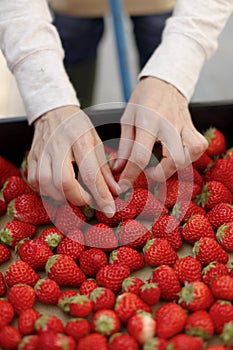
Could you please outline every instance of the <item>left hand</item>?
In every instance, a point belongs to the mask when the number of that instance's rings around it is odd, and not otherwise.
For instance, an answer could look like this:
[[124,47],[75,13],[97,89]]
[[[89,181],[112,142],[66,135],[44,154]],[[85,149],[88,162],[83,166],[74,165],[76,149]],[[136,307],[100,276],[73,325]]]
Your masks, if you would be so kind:
[[119,183],[124,191],[132,184],[139,174],[148,164],[150,160],[153,147],[156,141],[161,141],[163,148],[163,157],[159,164],[155,167],[150,167],[146,169],[147,176],[155,181],[161,182],[168,178],[179,169],[183,168],[199,158],[208,146],[207,142],[203,135],[197,131],[192,122],[186,98],[172,85],[155,77],[147,77],[140,80],[133,92],[125,111],[121,119],[121,136],[118,154],[118,159],[113,168],[114,171],[122,171],[121,177]]

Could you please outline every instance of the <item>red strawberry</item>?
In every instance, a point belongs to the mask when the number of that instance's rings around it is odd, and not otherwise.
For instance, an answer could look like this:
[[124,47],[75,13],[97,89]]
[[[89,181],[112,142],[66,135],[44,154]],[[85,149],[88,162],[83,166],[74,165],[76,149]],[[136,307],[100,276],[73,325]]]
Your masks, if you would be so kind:
[[213,322],[208,312],[204,310],[198,310],[189,315],[186,322],[185,328],[185,332],[190,335],[202,337],[205,340],[210,339],[214,334],[214,327]]
[[62,232],[64,233],[64,234],[77,229],[81,229],[86,223],[87,220],[85,216],[79,208],[71,204],[64,204],[58,209],[56,214],[55,223],[56,227]]
[[233,221],[225,224],[224,224],[218,228],[216,235],[217,240],[221,245],[224,249],[225,251],[229,252],[233,252]]
[[133,219],[129,219],[121,223],[117,229],[117,234],[119,241],[121,245],[125,245],[134,249],[142,249],[148,240],[152,238],[152,235],[145,225],[139,221]]
[[22,222],[25,222],[30,224],[37,225],[49,224],[51,221],[44,207],[42,199],[36,194],[32,193],[34,194],[24,194],[11,201],[8,205],[7,211],[9,216],[13,216],[15,220],[16,219]]
[[93,309],[94,312],[99,310],[102,309],[113,309],[115,304],[116,299],[115,295],[112,291],[111,289],[103,287],[98,287],[93,290],[90,295],[90,300],[92,301]]
[[118,316],[115,311],[107,309],[102,309],[95,312],[92,317],[91,323],[91,327],[93,332],[97,332],[103,335],[108,336],[109,336],[120,331],[121,325],[120,320]]
[[61,242],[64,237],[64,234],[55,227],[47,227],[49,228],[45,228],[41,233],[39,237],[39,239],[43,241],[52,249],[56,248],[60,242]]
[[231,276],[227,275],[222,275],[224,276],[219,276],[215,277],[211,284],[211,290],[215,298],[218,299],[233,301],[233,279]]
[[91,279],[87,279],[83,281],[79,289],[79,293],[82,295],[86,295],[90,296],[90,295],[94,289],[95,289],[99,286],[98,285],[95,280],[90,278]]
[[83,318],[87,318],[92,311],[92,303],[89,297],[85,295],[76,294],[78,295],[70,297],[69,304],[70,314],[75,317]]
[[7,285],[9,288],[16,284],[28,284],[28,285],[33,287],[40,278],[40,277],[26,262],[19,260],[14,262],[9,266],[9,267],[5,275],[5,281]]
[[215,238],[215,234],[213,230],[211,225],[206,217],[200,214],[193,214],[195,215],[191,216],[183,226],[182,231],[182,236],[184,240],[188,243],[193,244],[197,241],[202,237],[206,237]]
[[210,316],[213,322],[214,326],[215,333],[220,334],[223,330],[224,324],[229,323],[229,322],[233,323],[233,307],[232,303],[228,301],[218,300],[217,300],[211,307],[209,311]]
[[9,222],[1,229],[0,234],[1,241],[6,244],[14,248],[19,241],[25,238],[33,238],[36,232],[36,228],[35,225],[30,224],[18,221],[19,220],[11,220],[13,221]]
[[102,223],[111,227],[115,227],[116,226],[121,222],[128,219],[132,219],[137,215],[136,210],[134,206],[130,203],[128,203],[119,197],[115,200],[116,212],[113,217],[109,218],[102,212],[98,210],[95,211],[96,218],[99,223]]
[[108,259],[106,253],[101,250],[102,249],[95,248],[91,248],[81,253],[79,261],[79,264],[82,271],[88,276],[95,276],[100,268],[107,265],[108,263]]
[[191,256],[185,256],[177,261],[174,267],[174,271],[175,271],[180,282],[180,283],[185,284],[185,282],[191,283],[192,282],[197,281],[201,281],[202,267],[201,263],[196,259]]
[[41,334],[49,332],[58,333],[64,333],[64,328],[62,322],[57,316],[53,315],[52,316],[42,315],[41,317],[37,319],[35,323],[35,327],[37,332],[37,334],[41,335]]
[[138,312],[130,318],[127,323],[127,330],[130,335],[142,346],[150,339],[155,335],[156,327],[156,323],[151,314],[143,312]]
[[207,309],[213,304],[214,300],[212,293],[210,289],[207,285],[200,281],[193,281],[195,282],[188,283],[182,288],[179,294],[180,297],[179,302],[182,306],[184,308],[190,311],[204,310]]
[[139,350],[139,346],[134,337],[133,337],[128,334],[119,332],[112,335],[109,340],[109,350],[120,350],[124,349],[131,350]]
[[204,343],[202,339],[199,337],[195,337],[190,335],[184,334],[177,334],[177,335],[170,339],[168,347],[169,349],[169,347],[175,350],[185,350],[189,349],[190,350],[202,350],[203,348]]
[[146,282],[148,283],[144,283],[140,288],[139,293],[140,298],[147,304],[150,306],[153,306],[157,304],[160,298],[161,292],[161,291],[157,283],[150,282]]
[[99,349],[104,350],[108,350],[108,347],[107,338],[101,334],[97,333],[91,333],[84,337],[79,340],[76,350],[94,350]]
[[10,324],[14,317],[14,311],[13,307],[10,302],[4,299],[0,299],[0,311],[1,309],[0,318],[0,329],[9,324]]
[[31,286],[24,284],[19,284],[12,286],[9,290],[8,295],[8,299],[9,301],[12,305],[14,307],[15,313],[19,314],[23,311],[25,310],[33,307],[35,302],[36,296],[34,290]]
[[179,222],[184,223],[185,223],[187,219],[191,217],[192,215],[197,214],[205,215],[206,213],[204,209],[196,205],[194,202],[190,201],[180,201],[182,202],[178,202],[173,206],[171,214],[176,217]]
[[47,262],[49,258],[53,256],[53,254],[51,250],[46,243],[37,238],[35,238],[31,240],[27,239],[24,240],[19,242],[17,246],[18,250],[18,253],[21,260],[27,263],[36,271],[43,271]]
[[55,281],[48,278],[44,278],[46,279],[39,279],[34,288],[36,295],[38,299],[41,303],[48,304],[52,304],[57,305],[59,297],[60,297],[61,291],[59,286]]
[[0,199],[0,216],[1,216],[6,213],[7,209],[7,206],[4,200]]
[[182,169],[180,169],[169,178],[172,179],[176,179],[180,181],[195,183],[201,186],[203,185],[203,179],[201,175],[196,169],[193,165],[188,165],[188,166]]
[[129,247],[119,247],[119,248],[111,252],[110,256],[109,257],[109,263],[112,264],[118,263],[122,264],[126,264],[130,269],[131,272],[134,271],[142,269],[145,265],[144,257],[136,250]]
[[29,336],[24,336],[21,341],[18,348],[20,350],[36,350],[38,345],[39,337],[38,335],[27,335]]
[[84,237],[82,231],[78,229],[76,230],[70,231],[64,239],[58,244],[56,252],[58,254],[64,254],[68,255],[76,261],[78,260],[81,254],[85,249],[84,242]]
[[208,155],[206,151],[201,155],[201,157],[192,163],[195,169],[196,169],[201,172],[203,172],[210,164],[211,166],[212,160],[209,155]]
[[68,320],[65,327],[65,333],[70,336],[77,342],[82,338],[89,334],[91,332],[91,328],[90,323],[88,320],[79,318],[72,318]]
[[4,296],[5,295],[7,291],[5,282],[2,272],[0,272],[0,297]]
[[186,312],[185,311],[180,305],[173,303],[168,303],[161,306],[155,311],[156,331],[157,336],[163,338],[167,339],[172,337],[177,334],[183,331],[187,318]]
[[168,211],[162,203],[156,199],[154,195],[148,190],[144,188],[137,188],[132,190],[132,192],[127,194],[127,201],[136,208],[137,214],[137,215],[140,219],[153,220],[158,216],[162,214],[164,214]]
[[212,262],[215,261],[225,264],[227,263],[229,258],[228,255],[223,249],[220,244],[218,244],[216,240],[213,238],[206,237],[202,237],[199,241],[196,242],[193,249],[193,253],[196,258],[196,259],[200,261],[202,265],[207,265]]
[[213,228],[213,229],[217,229],[222,225],[226,223],[231,222],[233,221],[233,206],[228,203],[223,203],[221,202],[215,206],[208,212],[206,216]]
[[38,340],[37,349],[41,349],[60,350],[66,349],[69,350],[75,350],[76,344],[73,338],[69,336],[62,334],[56,334],[52,332],[47,332],[42,334],[41,334]]
[[164,215],[157,218],[153,224],[152,227],[152,233],[154,238],[165,238],[169,242],[173,249],[177,250],[181,248],[182,246],[182,241],[180,229],[179,222],[175,217],[170,214],[166,215]]
[[159,200],[163,203],[170,209],[178,202],[185,201],[189,201],[194,199],[197,195],[201,193],[201,186],[198,185],[194,183],[190,183],[182,181],[169,179],[166,182],[160,183],[158,189],[156,189],[157,195],[156,195]]
[[144,247],[143,250],[145,261],[149,266],[153,267],[163,265],[163,264],[168,265],[174,265],[178,257],[175,251],[167,240],[163,238],[155,238],[153,239],[148,241]]
[[118,245],[118,241],[116,237],[115,236],[113,229],[107,225],[103,223],[98,223],[93,225],[86,231],[85,236],[85,244],[90,248],[97,248],[101,249],[106,252],[111,251],[117,247]]
[[178,294],[180,292],[181,288],[180,283],[176,274],[174,270],[169,266],[165,265],[161,265],[153,271],[150,281],[158,284],[161,291],[161,297],[163,300],[170,301],[174,301],[179,299]]
[[216,160],[212,166],[205,172],[205,177],[206,181],[218,181],[222,183],[232,192],[233,192],[233,162],[230,160],[223,158],[221,158]]
[[124,280],[122,284],[122,292],[128,292],[133,293],[138,295],[141,286],[144,285],[144,281],[143,280],[139,278],[134,276],[131,276],[125,279]]
[[213,346],[208,346],[204,349],[207,350],[230,350],[228,348],[222,345],[211,345]]
[[210,157],[213,157],[217,155],[224,154],[226,151],[226,141],[225,137],[221,131],[216,128],[211,127],[204,132],[204,136],[207,140],[209,144],[207,149],[206,152]]
[[64,312],[69,313],[70,310],[69,305],[70,299],[73,295],[74,296],[78,295],[78,292],[75,290],[70,290],[70,289],[66,291],[61,293],[59,298],[58,301],[58,307],[64,311]]
[[5,350],[17,350],[19,345],[21,341],[21,336],[17,328],[14,327],[9,325],[6,325],[0,329],[0,348],[4,349]]
[[8,178],[4,184],[2,191],[4,199],[7,204],[12,200],[24,194],[34,194],[34,192],[23,179],[19,176],[12,176]]
[[129,277],[130,273],[130,270],[128,266],[124,264],[108,264],[108,265],[101,267],[98,272],[96,276],[97,283],[101,286],[109,288],[115,293],[116,293],[120,292],[122,287],[122,283],[125,278]]
[[1,243],[0,245],[0,265],[4,263],[5,262],[9,261],[11,257],[11,253],[9,249],[3,245]]
[[224,157],[229,160],[233,161],[233,147],[232,147],[228,149],[225,154]]
[[202,192],[196,197],[195,202],[206,210],[210,210],[216,205],[222,202],[228,203],[232,203],[233,202],[233,198],[231,193],[225,185],[218,181],[209,181],[207,182],[206,182],[202,189]]
[[72,258],[67,255],[63,254],[56,254],[49,258],[46,265],[46,272],[49,278],[57,282],[59,286],[79,287],[81,284],[86,278],[84,274]]
[[12,163],[0,156],[0,187],[1,189],[7,179],[12,176],[20,176],[20,170]]
[[22,311],[19,316],[18,321],[18,328],[21,334],[23,335],[27,335],[34,334],[35,332],[35,324],[36,320],[40,317],[40,313],[37,311],[31,308],[29,308],[27,309]]
[[210,262],[202,271],[202,281],[206,284],[210,286],[215,277],[229,274],[227,266],[221,263],[217,262]]
[[120,319],[123,323],[126,323],[129,319],[131,317],[135,314],[137,310],[145,311],[146,312],[151,313],[151,309],[140,297],[133,293],[127,292],[126,292],[117,296],[115,307],[115,310]]

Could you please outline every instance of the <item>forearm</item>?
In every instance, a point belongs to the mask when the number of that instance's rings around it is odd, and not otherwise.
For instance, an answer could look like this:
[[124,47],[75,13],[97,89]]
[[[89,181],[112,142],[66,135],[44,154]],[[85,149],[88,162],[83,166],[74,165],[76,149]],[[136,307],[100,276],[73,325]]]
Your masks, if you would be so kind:
[[161,44],[152,56],[141,72],[139,78],[145,76],[154,76],[173,84],[189,101],[193,93],[202,67],[205,61],[216,51],[218,44],[218,38],[233,10],[233,0],[197,0],[192,2],[185,0],[177,0],[173,16],[167,21]]
[[69,105],[79,105],[75,92],[68,78],[63,65],[63,51],[58,34],[55,28],[51,23],[51,17],[46,0],[38,0],[34,1],[26,0],[18,0],[17,2],[13,0],[0,0],[0,47],[6,58],[8,66],[16,78],[20,92],[24,101],[26,111],[30,123],[49,110],[62,106]]

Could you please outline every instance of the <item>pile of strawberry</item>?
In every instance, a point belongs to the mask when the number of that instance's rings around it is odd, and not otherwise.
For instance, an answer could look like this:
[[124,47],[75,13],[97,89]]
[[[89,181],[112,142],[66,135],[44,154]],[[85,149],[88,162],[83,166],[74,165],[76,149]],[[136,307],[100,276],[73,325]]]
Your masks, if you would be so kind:
[[[157,184],[149,183],[142,172],[130,190],[116,199],[117,213],[110,219],[98,210],[76,207],[67,203],[56,207],[51,201],[44,201],[28,186],[23,173],[11,163],[0,156],[0,184],[2,195],[0,202],[0,216],[8,213],[9,219],[0,229],[0,264],[6,273],[0,273],[0,348],[4,350],[58,350],[62,349],[71,350],[156,350],[233,350],[233,269],[231,265],[233,259],[233,150],[226,150],[226,141],[223,134],[214,127],[204,133],[209,142],[209,147],[199,160],[175,174],[164,183]],[[115,151],[107,148],[108,158],[114,159]],[[214,342],[220,345],[210,345]]]

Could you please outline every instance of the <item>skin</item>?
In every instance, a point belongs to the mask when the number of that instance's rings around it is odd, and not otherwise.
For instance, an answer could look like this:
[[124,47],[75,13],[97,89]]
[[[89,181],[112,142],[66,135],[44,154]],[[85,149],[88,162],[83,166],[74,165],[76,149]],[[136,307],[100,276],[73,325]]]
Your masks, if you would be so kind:
[[[176,170],[186,166],[200,157],[208,145],[204,137],[195,129],[190,116],[186,99],[175,87],[159,79],[152,77],[146,77],[138,82],[132,94],[129,102],[121,119],[121,136],[118,154],[118,159],[114,166],[113,171],[123,171],[118,185],[115,181],[112,172],[107,163],[102,143],[94,127],[86,114],[76,106],[65,106],[49,111],[34,122],[35,131],[28,161],[28,180],[32,187],[43,195],[51,197],[58,201],[67,200],[76,205],[82,205],[89,204],[95,201],[97,206],[109,217],[113,216],[115,212],[113,196],[127,189],[148,164],[155,141],[160,140],[163,145],[163,158],[157,167],[147,168],[146,172],[148,177],[156,181],[163,181],[171,176]],[[76,180],[72,164],[73,161],[77,163],[82,179]]]

